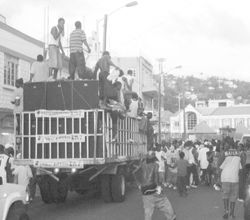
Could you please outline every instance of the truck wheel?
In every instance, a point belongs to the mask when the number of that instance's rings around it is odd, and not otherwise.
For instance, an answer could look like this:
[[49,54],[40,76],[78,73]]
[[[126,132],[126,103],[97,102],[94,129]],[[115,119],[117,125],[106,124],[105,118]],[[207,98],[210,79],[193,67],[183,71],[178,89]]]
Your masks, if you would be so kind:
[[118,172],[117,174],[112,176],[111,186],[112,196],[114,202],[123,202],[125,199],[126,187],[126,183],[124,174],[122,172]]
[[29,216],[27,215],[25,205],[20,202],[16,202],[10,207],[6,220],[29,220]]
[[39,187],[40,189],[41,197],[44,203],[48,204],[53,202],[53,198],[51,192],[51,186],[50,181],[51,183],[50,177],[47,175],[43,175],[45,176],[40,176],[40,178],[38,180]]
[[53,179],[51,179],[51,189],[53,197],[54,202],[57,203],[61,203],[65,202],[65,201],[67,197],[68,192],[67,175],[65,174],[59,176],[59,181],[57,181]]
[[102,175],[101,178],[101,191],[102,197],[105,203],[106,202],[112,202],[111,187],[111,176],[106,174],[104,175]]

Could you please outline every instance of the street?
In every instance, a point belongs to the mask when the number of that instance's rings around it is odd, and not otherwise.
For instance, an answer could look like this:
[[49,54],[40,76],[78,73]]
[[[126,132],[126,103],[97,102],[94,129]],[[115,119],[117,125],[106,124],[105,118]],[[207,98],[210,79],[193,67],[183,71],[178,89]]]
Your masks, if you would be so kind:
[[[29,214],[31,219],[42,220],[79,220],[85,219],[90,220],[143,220],[144,217],[143,212],[143,207],[140,192],[133,187],[128,187],[126,200],[122,203],[104,203],[101,198],[96,198],[90,197],[86,198],[73,192],[69,194],[68,198],[64,204],[44,204],[38,196],[29,208]],[[216,191],[211,188],[201,186],[200,188],[189,190],[189,195],[185,198],[179,197],[176,191],[171,190],[167,190],[168,197],[172,203],[177,215],[177,220],[221,220],[223,213],[223,205],[221,197],[221,193]],[[243,220],[243,203],[237,202],[236,209],[236,216],[235,220]],[[153,220],[163,220],[164,218],[160,212],[156,211],[153,215]]]

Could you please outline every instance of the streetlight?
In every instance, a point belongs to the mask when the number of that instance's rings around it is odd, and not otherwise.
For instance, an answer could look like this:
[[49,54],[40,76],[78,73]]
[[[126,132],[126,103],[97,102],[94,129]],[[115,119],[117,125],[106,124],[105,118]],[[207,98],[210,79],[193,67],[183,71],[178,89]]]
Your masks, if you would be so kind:
[[114,10],[108,14],[105,14],[104,17],[104,23],[103,38],[103,52],[106,51],[106,47],[107,35],[107,26],[108,16],[110,16],[112,14],[125,7],[132,7],[137,5],[138,3],[137,1],[133,1],[131,2],[130,2]]
[[165,76],[172,71],[176,69],[179,69],[183,67],[180,65],[177,66],[169,70],[169,71],[165,73],[164,74],[162,68],[163,70],[162,64],[165,60],[161,58],[161,59],[157,60],[159,61],[160,72],[158,92],[158,142],[160,145],[161,141],[161,86],[162,76]]

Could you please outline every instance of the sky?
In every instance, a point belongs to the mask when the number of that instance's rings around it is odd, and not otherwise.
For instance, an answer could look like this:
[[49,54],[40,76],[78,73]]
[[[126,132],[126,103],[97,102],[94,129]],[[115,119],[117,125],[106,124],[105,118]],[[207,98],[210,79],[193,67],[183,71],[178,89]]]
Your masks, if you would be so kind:
[[[159,72],[157,63],[157,59],[164,58],[164,72],[171,73],[175,75],[216,76],[231,79],[237,79],[250,81],[250,14],[249,12],[250,0],[244,0],[138,0],[138,5],[131,7],[121,7],[132,0],[10,0],[0,0],[0,14],[6,16],[7,24],[37,39],[44,41],[47,32],[52,26],[56,25],[58,17],[64,17],[66,21],[65,28],[67,37],[74,28],[74,21],[81,20],[87,36],[91,36],[92,32],[97,30],[97,25],[102,41],[103,20],[104,14],[108,14],[113,11],[119,8],[116,12],[108,16],[108,27],[107,48],[111,53],[112,56],[117,56],[121,57],[128,56],[142,56],[149,60],[154,66],[154,73]],[[181,69],[172,70],[174,67],[181,65]],[[47,19],[45,23],[45,16]]]

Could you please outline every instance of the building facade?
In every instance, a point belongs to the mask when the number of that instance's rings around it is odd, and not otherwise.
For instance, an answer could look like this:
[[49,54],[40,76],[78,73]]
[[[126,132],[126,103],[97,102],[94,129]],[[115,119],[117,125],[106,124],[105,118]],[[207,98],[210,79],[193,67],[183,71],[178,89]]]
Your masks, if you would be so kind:
[[193,134],[194,128],[200,124],[206,122],[206,125],[216,133],[219,134],[221,128],[235,128],[237,133],[237,128],[245,128],[246,131],[250,130],[250,105],[234,105],[226,107],[206,108],[196,108],[191,105],[187,105],[185,109],[178,112],[174,115],[170,117],[170,129],[172,137],[182,136],[184,133],[189,134]]
[[7,142],[13,141],[14,122],[13,117],[13,106],[11,103],[15,89],[15,80],[19,78],[23,78],[24,82],[28,81],[30,77],[30,67],[32,62],[35,61],[38,54],[43,54],[43,50],[44,46],[43,42],[37,40],[17,30],[10,26],[5,23],[5,19],[1,19],[0,24],[0,90],[0,144],[4,144]]

